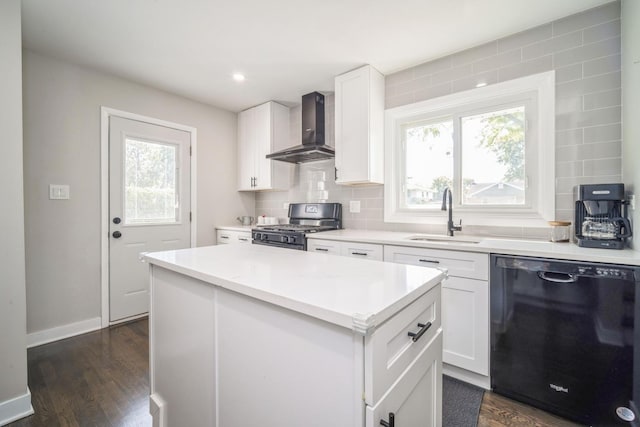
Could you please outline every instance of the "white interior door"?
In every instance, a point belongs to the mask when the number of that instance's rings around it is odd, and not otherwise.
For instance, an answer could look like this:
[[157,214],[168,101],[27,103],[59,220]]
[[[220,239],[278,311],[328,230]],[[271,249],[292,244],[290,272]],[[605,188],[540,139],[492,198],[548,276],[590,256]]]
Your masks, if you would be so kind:
[[119,117],[111,116],[109,122],[109,291],[110,322],[114,322],[148,312],[149,306],[148,266],[139,260],[139,253],[185,248],[190,247],[190,133],[172,128]]

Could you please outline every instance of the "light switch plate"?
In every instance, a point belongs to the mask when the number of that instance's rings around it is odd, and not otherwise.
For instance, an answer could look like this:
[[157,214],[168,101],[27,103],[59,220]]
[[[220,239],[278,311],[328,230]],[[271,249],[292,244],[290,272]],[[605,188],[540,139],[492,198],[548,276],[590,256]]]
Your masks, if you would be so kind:
[[360,201],[350,201],[349,204],[349,209],[350,213],[360,213],[360,209],[361,205]]
[[628,196],[628,199],[630,207],[631,210],[635,210],[635,195],[632,194]]
[[70,198],[70,189],[69,185],[65,185],[49,184],[49,200],[66,200]]

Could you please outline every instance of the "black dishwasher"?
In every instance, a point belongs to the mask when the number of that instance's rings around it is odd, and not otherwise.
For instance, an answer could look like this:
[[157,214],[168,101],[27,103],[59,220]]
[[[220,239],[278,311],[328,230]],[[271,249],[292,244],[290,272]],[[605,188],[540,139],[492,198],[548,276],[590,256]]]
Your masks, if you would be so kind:
[[490,283],[491,307],[491,384],[495,392],[585,424],[601,426],[630,425],[625,420],[634,416],[630,409],[635,375],[637,384],[638,372],[634,370],[634,345],[638,349],[639,326],[633,324],[638,308],[636,301],[640,286],[640,268],[626,266],[501,255],[492,255]]

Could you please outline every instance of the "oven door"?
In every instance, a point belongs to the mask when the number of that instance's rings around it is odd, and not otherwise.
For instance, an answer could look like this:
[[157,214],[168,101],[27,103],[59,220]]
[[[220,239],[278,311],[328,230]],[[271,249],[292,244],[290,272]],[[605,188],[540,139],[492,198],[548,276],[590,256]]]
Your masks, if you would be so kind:
[[306,250],[306,237],[301,233],[288,234],[275,231],[252,230],[252,243],[257,244],[287,248],[299,250]]

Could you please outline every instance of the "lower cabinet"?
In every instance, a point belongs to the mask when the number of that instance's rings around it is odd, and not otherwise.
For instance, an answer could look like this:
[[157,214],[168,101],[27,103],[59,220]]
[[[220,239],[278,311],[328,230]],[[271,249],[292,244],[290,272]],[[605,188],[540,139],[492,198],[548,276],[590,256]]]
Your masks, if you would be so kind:
[[219,244],[249,243],[251,243],[251,231],[241,231],[221,229],[216,229],[216,243]]
[[375,244],[352,242],[345,242],[320,239],[315,239],[309,238],[307,242],[307,251],[314,252],[329,253],[339,255],[365,259],[370,259],[379,261],[383,261],[383,245]]
[[162,427],[181,425],[214,425],[226,427],[302,426],[377,427],[393,413],[396,427],[441,427],[442,367],[441,289],[438,285],[403,308],[373,331],[359,332],[357,327],[345,328],[152,265],[151,370],[151,397],[155,425]]
[[478,253],[384,245],[384,261],[439,267],[448,269],[449,278],[442,283],[443,362],[485,376],[489,376],[489,312],[488,255],[484,253]]

